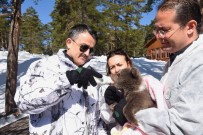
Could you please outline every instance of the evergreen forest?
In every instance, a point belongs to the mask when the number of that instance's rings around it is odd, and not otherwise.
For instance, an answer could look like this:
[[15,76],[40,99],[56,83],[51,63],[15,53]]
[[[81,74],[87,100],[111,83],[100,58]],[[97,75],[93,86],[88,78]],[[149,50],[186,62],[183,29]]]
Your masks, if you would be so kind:
[[[142,17],[142,13],[146,13],[152,11],[152,8],[156,8],[157,3],[161,0],[56,0],[54,8],[51,15],[53,22],[46,24],[42,24],[38,14],[34,8],[32,7],[27,8],[25,13],[21,14],[21,25],[19,39],[19,49],[27,51],[31,53],[40,53],[51,55],[57,52],[59,48],[65,48],[65,42],[70,28],[74,25],[80,23],[84,23],[89,25],[96,30],[99,36],[99,40],[95,48],[95,55],[104,55],[110,50],[117,48],[122,48],[127,51],[130,56],[135,57],[139,57],[145,54],[145,45],[153,36],[152,32],[153,26],[153,21],[150,25],[144,26],[140,24],[140,20]],[[0,15],[0,48],[7,49],[8,47],[9,34],[11,19],[10,15]],[[8,8],[12,3],[8,0],[0,0],[0,14],[9,13],[10,9]],[[39,0],[33,0],[37,5]]]

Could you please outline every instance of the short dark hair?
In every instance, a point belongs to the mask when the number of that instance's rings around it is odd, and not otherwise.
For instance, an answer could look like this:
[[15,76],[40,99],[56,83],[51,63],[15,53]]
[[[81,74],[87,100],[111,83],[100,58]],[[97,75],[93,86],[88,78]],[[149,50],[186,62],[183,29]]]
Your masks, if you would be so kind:
[[108,60],[112,57],[116,55],[123,55],[125,58],[126,62],[130,62],[129,63],[132,68],[132,62],[130,58],[126,52],[121,48],[117,48],[119,49],[112,50],[107,53],[107,60],[106,69],[107,75],[112,74],[110,72],[110,68],[108,64]]
[[78,24],[74,26],[70,29],[68,36],[68,38],[74,39],[75,38],[81,33],[86,32],[87,32],[95,39],[96,43],[98,39],[97,32],[89,27],[88,25],[84,24]]
[[196,28],[198,33],[200,33],[201,23],[201,9],[199,3],[198,4],[197,0],[165,0],[158,6],[158,10],[165,11],[163,10],[174,9],[176,10],[176,17],[174,21],[178,23],[182,26],[186,26],[187,23],[191,20],[195,20],[197,22],[197,26]]

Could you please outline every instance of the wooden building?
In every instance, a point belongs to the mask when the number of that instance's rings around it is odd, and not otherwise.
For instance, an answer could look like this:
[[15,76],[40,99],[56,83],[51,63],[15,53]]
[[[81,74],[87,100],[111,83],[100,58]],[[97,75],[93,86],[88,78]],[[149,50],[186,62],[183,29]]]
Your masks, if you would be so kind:
[[168,61],[169,57],[169,53],[162,50],[160,41],[156,39],[155,35],[145,46],[146,48],[146,56],[148,59],[152,59],[159,60]]

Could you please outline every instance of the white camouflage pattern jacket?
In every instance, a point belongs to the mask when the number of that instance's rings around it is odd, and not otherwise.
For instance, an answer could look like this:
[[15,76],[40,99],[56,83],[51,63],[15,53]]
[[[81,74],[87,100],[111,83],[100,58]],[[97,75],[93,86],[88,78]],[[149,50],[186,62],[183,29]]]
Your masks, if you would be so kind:
[[[99,122],[100,111],[99,110],[99,95],[97,87],[90,86],[85,90],[82,88],[78,88],[76,84],[71,86],[66,76],[66,70],[73,70],[79,68],[75,64],[64,55],[63,50],[59,50],[58,54],[52,56],[45,59],[38,60],[31,64],[26,74],[20,80],[20,86],[17,90],[15,97],[15,101],[22,112],[28,113],[30,117],[29,126],[30,134],[35,135],[97,135],[106,134]],[[87,67],[91,62],[87,62],[83,67]]]

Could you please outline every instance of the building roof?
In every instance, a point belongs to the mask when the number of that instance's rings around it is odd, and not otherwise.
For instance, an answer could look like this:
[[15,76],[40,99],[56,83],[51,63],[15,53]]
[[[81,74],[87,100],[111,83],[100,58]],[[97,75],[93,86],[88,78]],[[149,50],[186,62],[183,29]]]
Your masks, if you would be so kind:
[[149,47],[152,43],[156,41],[156,37],[154,35],[153,38],[148,41],[145,45],[145,48]]

